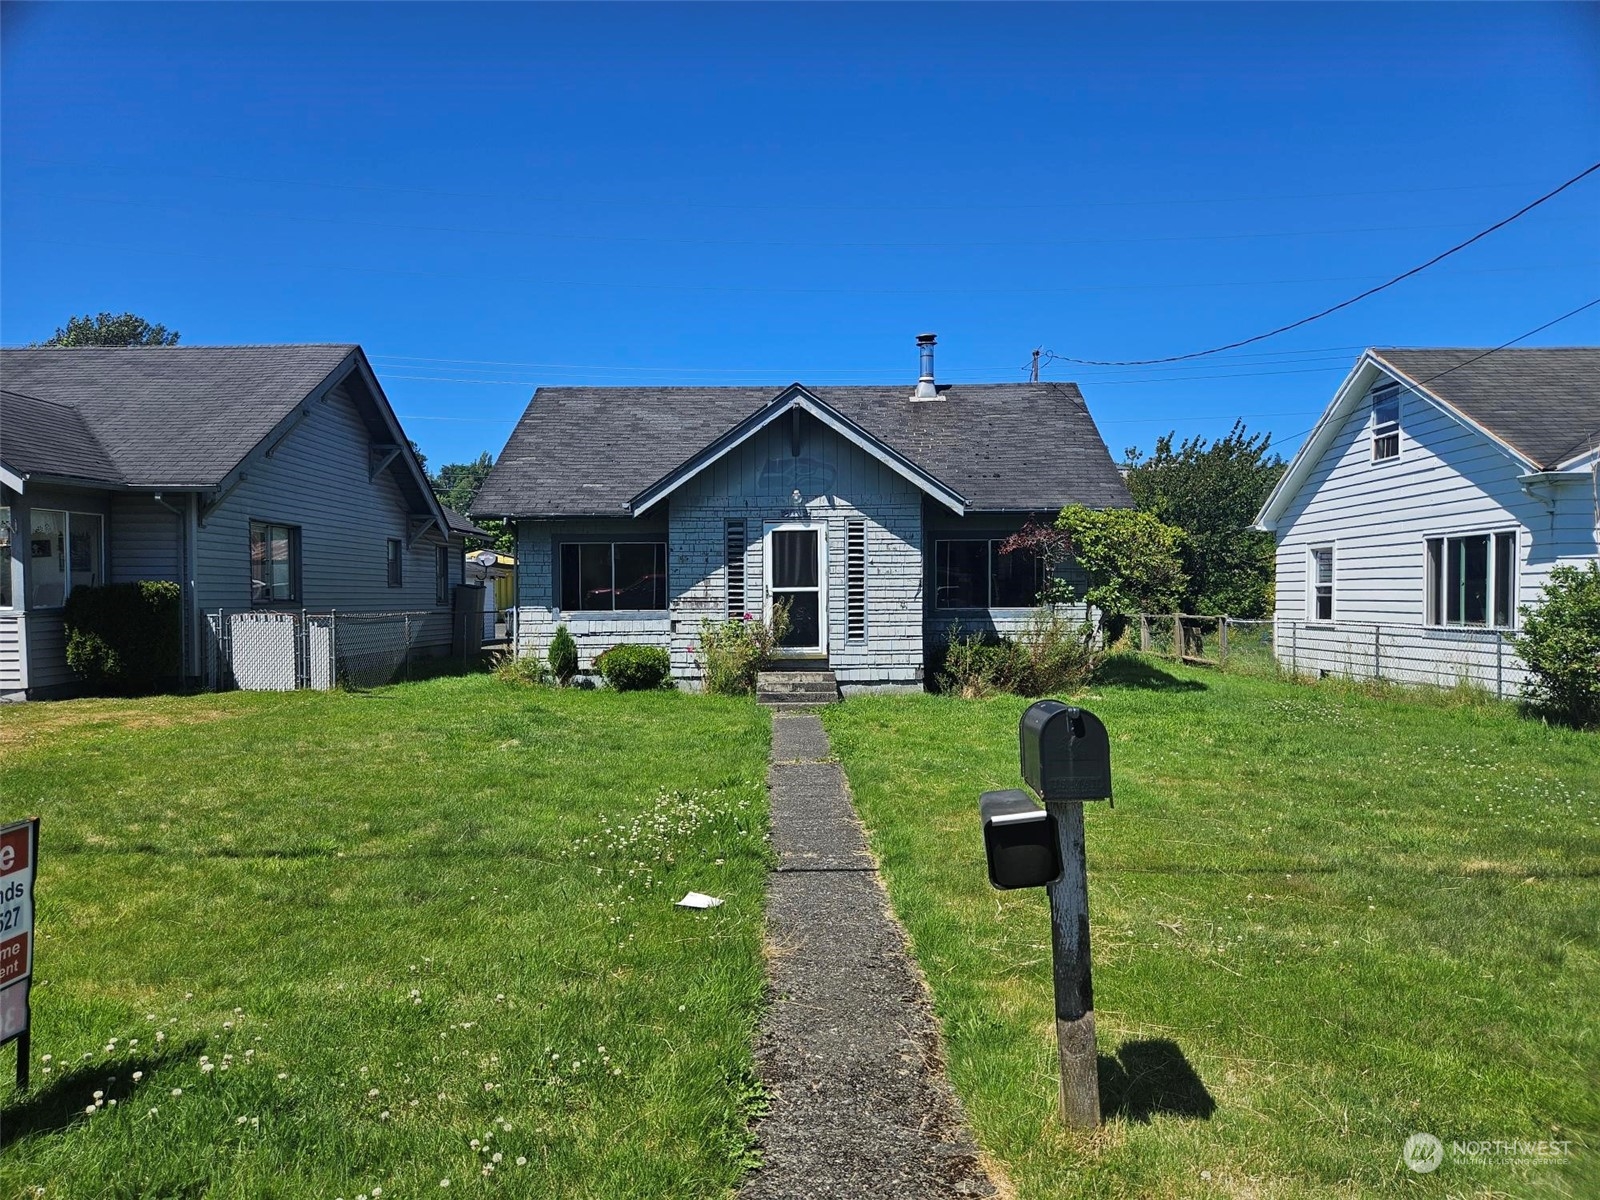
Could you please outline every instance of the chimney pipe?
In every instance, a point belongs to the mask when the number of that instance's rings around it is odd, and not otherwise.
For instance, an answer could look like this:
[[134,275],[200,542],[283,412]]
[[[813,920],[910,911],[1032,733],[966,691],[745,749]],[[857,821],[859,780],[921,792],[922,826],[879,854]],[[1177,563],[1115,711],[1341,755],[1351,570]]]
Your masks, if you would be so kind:
[[920,376],[911,400],[934,400],[939,398],[934,378],[934,346],[936,342],[936,335],[932,333],[918,334],[916,339],[920,356]]

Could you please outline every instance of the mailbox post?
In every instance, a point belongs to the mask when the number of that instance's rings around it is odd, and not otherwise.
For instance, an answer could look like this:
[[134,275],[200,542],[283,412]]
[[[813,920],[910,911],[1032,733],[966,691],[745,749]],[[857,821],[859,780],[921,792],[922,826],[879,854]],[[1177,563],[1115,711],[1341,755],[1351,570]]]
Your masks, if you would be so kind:
[[1064,1119],[1071,1128],[1094,1128],[1101,1122],[1092,986],[1083,802],[1111,798],[1109,741],[1103,724],[1089,711],[1048,699],[1034,704],[1023,714],[1019,727],[1020,771],[1031,789],[1045,804],[1041,812],[1022,791],[986,792],[980,802],[991,881],[997,887],[1046,886],[1050,904],[1061,1105]]

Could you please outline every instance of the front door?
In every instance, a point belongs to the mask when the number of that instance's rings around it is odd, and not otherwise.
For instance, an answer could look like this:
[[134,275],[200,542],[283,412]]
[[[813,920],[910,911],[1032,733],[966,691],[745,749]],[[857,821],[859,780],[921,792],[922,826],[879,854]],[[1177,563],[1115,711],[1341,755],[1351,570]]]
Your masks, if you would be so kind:
[[826,543],[819,527],[779,526],[768,529],[765,560],[767,580],[765,617],[770,621],[775,606],[782,604],[788,607],[789,627],[779,644],[779,653],[789,657],[811,657],[825,655],[827,646]]

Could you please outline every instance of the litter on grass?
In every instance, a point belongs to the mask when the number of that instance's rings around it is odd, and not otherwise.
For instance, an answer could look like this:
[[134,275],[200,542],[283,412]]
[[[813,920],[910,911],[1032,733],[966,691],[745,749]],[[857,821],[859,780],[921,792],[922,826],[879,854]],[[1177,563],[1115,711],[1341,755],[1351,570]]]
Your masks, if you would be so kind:
[[707,909],[719,906],[724,902],[721,898],[717,898],[694,891],[690,891],[674,906],[696,909]]

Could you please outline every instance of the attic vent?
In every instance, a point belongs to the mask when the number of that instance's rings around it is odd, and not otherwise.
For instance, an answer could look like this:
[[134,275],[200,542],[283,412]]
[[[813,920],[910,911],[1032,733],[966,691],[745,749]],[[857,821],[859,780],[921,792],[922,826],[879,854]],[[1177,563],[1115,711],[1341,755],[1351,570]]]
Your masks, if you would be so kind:
[[865,521],[848,521],[847,526],[847,544],[846,563],[847,585],[847,638],[851,641],[864,641],[866,637],[866,602],[865,587],[866,565],[866,546]]
[[728,520],[726,524],[725,536],[726,558],[726,593],[727,607],[726,614],[729,619],[742,618],[746,610],[745,563],[746,537],[746,526],[744,520]]

